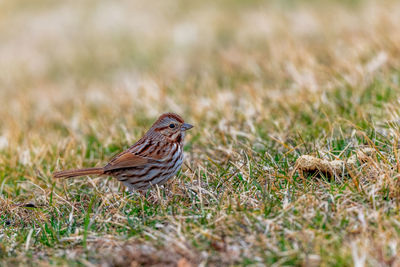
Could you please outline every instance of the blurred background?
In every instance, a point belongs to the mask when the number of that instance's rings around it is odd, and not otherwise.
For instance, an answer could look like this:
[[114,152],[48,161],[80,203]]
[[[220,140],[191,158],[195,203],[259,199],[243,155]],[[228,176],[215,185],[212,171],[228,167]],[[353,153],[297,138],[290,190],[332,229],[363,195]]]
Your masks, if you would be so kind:
[[41,0],[30,2],[17,0],[0,2],[2,17],[0,24],[0,87],[2,103],[2,117],[23,116],[23,109],[44,114],[47,118],[60,116],[60,112],[75,113],[80,105],[111,112],[115,116],[133,116],[142,112],[153,117],[165,110],[173,110],[180,113],[200,114],[209,112],[213,114],[228,104],[237,108],[241,100],[249,99],[255,110],[260,109],[257,105],[270,103],[273,99],[296,95],[301,91],[315,92],[328,90],[344,81],[355,86],[369,80],[375,71],[382,67],[396,67],[399,51],[400,4],[396,1],[364,1],[360,0],[342,1],[303,1],[289,0],[275,1],[241,0],[199,1],[63,1]]

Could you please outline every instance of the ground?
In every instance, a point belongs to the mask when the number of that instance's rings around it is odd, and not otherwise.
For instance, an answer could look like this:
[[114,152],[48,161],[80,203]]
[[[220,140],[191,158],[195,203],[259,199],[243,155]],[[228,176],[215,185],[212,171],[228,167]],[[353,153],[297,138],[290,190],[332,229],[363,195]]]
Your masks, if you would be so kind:
[[[275,266],[400,266],[399,98],[400,94],[400,2],[393,0],[348,1],[256,0],[184,1],[174,0],[152,1],[89,1],[14,0],[0,2],[0,174],[0,266],[53,265],[88,266],[139,266],[143,265],[174,266],[268,265]],[[102,166],[114,155],[134,143],[162,112],[177,112],[195,126],[187,135],[185,149],[185,163],[179,174],[164,187],[152,189],[144,196],[130,192],[111,178],[87,177],[65,180],[52,179],[52,171],[80,167]],[[325,164],[335,164],[340,168],[321,171],[309,159]]]

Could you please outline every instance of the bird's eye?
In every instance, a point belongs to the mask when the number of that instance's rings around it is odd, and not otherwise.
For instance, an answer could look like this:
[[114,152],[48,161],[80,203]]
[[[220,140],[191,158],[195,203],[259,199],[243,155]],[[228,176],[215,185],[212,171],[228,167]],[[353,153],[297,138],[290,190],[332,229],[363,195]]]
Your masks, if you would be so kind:
[[170,128],[174,128],[175,126],[175,124],[170,124],[169,126]]

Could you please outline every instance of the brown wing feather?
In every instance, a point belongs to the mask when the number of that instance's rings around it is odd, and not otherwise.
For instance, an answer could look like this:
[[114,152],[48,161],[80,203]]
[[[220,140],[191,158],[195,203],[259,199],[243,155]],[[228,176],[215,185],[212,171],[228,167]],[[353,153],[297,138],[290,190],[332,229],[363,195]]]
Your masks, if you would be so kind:
[[105,171],[107,171],[124,168],[134,167],[141,166],[149,162],[149,159],[136,155],[133,154],[129,152],[123,152],[111,160],[104,168]]
[[164,153],[149,153],[149,151],[155,151],[150,147],[164,147],[169,145],[164,143],[160,141],[155,141],[148,138],[144,136],[137,142],[127,150],[117,155],[113,158],[110,161],[104,168],[105,172],[118,169],[142,166],[148,163],[158,161],[163,159],[166,155],[167,150],[165,148],[162,152]]

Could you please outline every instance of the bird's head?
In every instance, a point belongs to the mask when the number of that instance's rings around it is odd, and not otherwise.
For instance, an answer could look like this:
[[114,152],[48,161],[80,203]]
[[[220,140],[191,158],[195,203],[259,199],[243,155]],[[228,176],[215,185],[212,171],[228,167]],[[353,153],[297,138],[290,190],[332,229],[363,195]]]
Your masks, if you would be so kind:
[[151,129],[153,132],[157,133],[171,141],[177,142],[181,143],[185,136],[185,132],[193,127],[193,125],[184,122],[184,120],[178,115],[174,113],[166,113],[161,115],[158,119],[153,125]]

